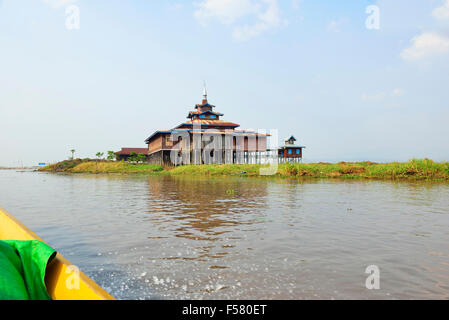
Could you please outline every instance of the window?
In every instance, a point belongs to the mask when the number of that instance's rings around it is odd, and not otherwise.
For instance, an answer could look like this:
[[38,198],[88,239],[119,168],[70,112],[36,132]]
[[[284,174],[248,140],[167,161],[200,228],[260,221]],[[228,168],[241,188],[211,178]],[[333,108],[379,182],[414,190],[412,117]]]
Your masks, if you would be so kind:
[[201,117],[199,118],[205,118],[205,115],[203,114],[199,116]]
[[292,149],[289,149],[288,152],[290,154],[292,154]]
[[300,153],[300,149],[296,149],[296,154],[299,155]]
[[170,135],[166,135],[166,146],[173,146],[173,141]]
[[211,115],[210,118],[215,119],[217,117],[215,115]]

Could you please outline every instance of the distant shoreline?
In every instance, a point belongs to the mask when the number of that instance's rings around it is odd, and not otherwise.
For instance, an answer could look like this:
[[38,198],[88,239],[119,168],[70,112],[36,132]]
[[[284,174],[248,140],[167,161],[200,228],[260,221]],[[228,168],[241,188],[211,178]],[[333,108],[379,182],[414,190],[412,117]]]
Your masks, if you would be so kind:
[[36,170],[39,168],[37,167],[0,167],[0,170]]
[[187,165],[175,167],[164,167],[159,165],[145,164],[133,164],[122,161],[88,160],[75,159],[64,161],[38,169],[38,171],[45,172],[65,173],[116,174],[156,174],[202,176],[235,176],[258,177],[297,178],[325,178],[403,180],[418,180],[449,181],[449,162],[438,163],[428,159],[420,160],[411,160],[407,162],[377,163],[367,161],[361,162],[317,163],[303,163],[279,164],[277,172],[273,175],[265,176],[260,175],[260,168],[268,168],[268,165],[250,164],[234,164],[220,165],[216,164],[206,165]]

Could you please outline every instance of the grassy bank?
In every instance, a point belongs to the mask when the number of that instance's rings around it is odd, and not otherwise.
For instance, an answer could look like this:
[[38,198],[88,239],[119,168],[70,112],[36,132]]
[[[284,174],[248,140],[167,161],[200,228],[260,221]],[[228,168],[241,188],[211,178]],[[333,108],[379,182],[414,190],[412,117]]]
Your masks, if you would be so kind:
[[126,162],[106,161],[102,160],[98,161],[87,159],[76,159],[74,160],[68,160],[56,163],[39,169],[39,171],[50,172],[84,173],[92,173],[96,174],[101,173],[152,173],[165,171],[163,167],[159,165],[139,164],[131,164]]
[[[307,163],[280,164],[274,177],[282,177],[299,178],[303,177],[318,178],[353,178],[386,179],[437,180],[449,180],[449,162],[438,163],[428,159],[422,160],[411,160],[407,162],[377,163],[371,162]],[[190,165],[174,167],[163,167],[159,165],[141,164],[132,164],[125,162],[97,161],[76,159],[61,162],[40,169],[40,171],[53,172],[84,173],[91,173],[156,174],[187,175],[230,176],[259,176],[259,169],[267,166],[257,165]]]

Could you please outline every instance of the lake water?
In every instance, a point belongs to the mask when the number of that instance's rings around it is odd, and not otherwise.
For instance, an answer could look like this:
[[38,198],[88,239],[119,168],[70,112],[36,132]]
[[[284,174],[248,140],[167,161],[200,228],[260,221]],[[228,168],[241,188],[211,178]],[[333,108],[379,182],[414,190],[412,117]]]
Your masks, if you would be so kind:
[[[307,180],[303,181],[248,178],[204,178],[157,176],[83,175],[65,175],[31,172],[0,171],[0,205],[24,223],[117,298],[122,299],[449,299],[449,183]],[[380,290],[368,290],[364,284],[368,275],[365,271],[369,265],[376,265],[380,271]]]

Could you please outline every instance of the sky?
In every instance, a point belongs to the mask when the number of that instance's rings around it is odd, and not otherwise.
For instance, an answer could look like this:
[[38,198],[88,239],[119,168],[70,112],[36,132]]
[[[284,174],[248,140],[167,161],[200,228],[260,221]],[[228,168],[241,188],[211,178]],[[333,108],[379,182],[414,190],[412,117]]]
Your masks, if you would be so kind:
[[144,140],[157,130],[171,129],[184,121],[195,104],[200,103],[204,80],[207,84],[209,103],[216,105],[216,111],[224,113],[222,119],[240,124],[242,129],[276,130],[278,139],[293,135],[305,146],[304,161],[406,161],[412,158],[429,158],[439,161],[449,161],[449,0],[203,0],[189,1],[171,0],[149,1],[127,0],[0,0],[0,166],[36,165],[40,162],[52,162],[69,158],[74,148],[76,157],[94,157],[97,152],[118,151],[122,147],[146,147]]

